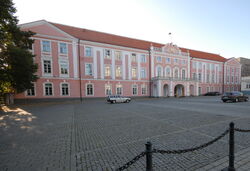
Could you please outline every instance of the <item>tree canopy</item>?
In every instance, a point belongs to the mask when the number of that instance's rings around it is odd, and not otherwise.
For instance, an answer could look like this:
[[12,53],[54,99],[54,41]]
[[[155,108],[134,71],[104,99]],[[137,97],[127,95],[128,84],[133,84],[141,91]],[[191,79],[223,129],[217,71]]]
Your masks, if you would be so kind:
[[19,93],[24,91],[32,87],[32,82],[36,81],[38,77],[34,74],[37,70],[37,65],[33,61],[34,55],[30,51],[33,41],[30,37],[34,35],[34,33],[30,31],[22,31],[18,26],[18,20],[16,16],[14,16],[16,10],[12,1],[13,0],[0,0],[0,61],[0,95],[4,93],[12,92]]

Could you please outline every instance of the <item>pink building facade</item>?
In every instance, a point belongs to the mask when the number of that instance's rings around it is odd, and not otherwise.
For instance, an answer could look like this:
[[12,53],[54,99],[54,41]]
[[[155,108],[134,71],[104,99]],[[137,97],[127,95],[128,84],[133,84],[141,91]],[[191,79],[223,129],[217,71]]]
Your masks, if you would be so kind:
[[22,30],[29,30],[35,32],[34,43],[31,51],[35,54],[34,62],[38,64],[38,70],[37,74],[39,78],[34,84],[33,88],[23,93],[15,95],[15,99],[52,99],[105,97],[111,94],[116,94],[133,97],[144,96],[162,97],[177,96],[197,96],[212,91],[216,91],[221,92],[235,90],[240,90],[241,70],[241,64],[234,58],[226,59],[216,54],[208,53],[184,48],[180,48],[171,43],[165,45],[157,43],[129,38],[110,34],[53,23],[43,20],[20,25]]

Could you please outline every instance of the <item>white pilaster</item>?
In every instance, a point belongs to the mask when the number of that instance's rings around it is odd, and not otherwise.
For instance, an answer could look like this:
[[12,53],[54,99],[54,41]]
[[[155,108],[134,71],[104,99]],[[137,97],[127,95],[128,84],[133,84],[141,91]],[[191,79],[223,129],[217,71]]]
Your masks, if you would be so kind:
[[102,48],[100,51],[100,69],[101,73],[100,71],[101,75],[101,79],[104,79],[104,54],[103,56],[104,52]]
[[171,79],[170,84],[170,92],[169,90],[170,96],[173,96],[174,95],[173,92],[174,94],[173,89],[173,81]]
[[150,53],[151,63],[151,78],[155,77],[154,76],[154,54],[152,48]]
[[128,54],[128,79],[131,80],[131,71],[132,73],[131,68],[131,56],[132,55]]
[[74,41],[72,42],[73,50],[73,64],[74,78],[78,78],[78,62],[81,62],[79,61],[78,61],[78,57],[77,48],[78,46],[76,41]]
[[112,49],[111,58],[112,62],[111,60],[112,63],[111,64],[111,75],[112,79],[115,79],[115,54],[113,50]]
[[122,51],[121,57],[122,55],[122,79],[125,80],[126,78],[126,69],[125,60],[126,62],[125,57],[125,55]]
[[190,77],[190,56],[188,56],[188,61],[187,59],[188,63],[188,69],[187,74],[188,74],[187,78],[189,79]]
[[93,67],[94,71],[94,78],[97,79],[97,52],[95,48],[93,48],[94,55],[93,58],[93,66],[94,68]]
[[141,79],[141,75],[140,70],[141,70],[140,63],[140,54],[137,54],[137,68],[138,72],[137,77],[138,75],[138,80],[140,80]]
[[156,96],[161,97],[162,95],[162,86],[161,86],[162,84],[162,80],[158,80],[157,83],[158,95]]

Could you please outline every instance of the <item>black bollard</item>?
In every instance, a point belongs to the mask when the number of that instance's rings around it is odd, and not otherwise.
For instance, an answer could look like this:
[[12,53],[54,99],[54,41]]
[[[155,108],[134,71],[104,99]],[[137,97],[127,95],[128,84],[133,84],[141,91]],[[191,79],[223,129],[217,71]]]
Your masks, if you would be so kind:
[[152,146],[151,142],[148,142],[145,144],[146,148],[146,171],[153,171],[152,166]]
[[229,142],[229,164],[228,171],[235,171],[234,164],[234,123],[232,122],[230,123]]

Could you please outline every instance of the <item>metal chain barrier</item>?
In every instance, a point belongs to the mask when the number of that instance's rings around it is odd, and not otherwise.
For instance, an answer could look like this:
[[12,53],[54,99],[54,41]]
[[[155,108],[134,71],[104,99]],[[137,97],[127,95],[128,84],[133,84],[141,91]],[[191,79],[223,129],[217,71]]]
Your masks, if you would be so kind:
[[146,152],[143,152],[141,153],[135,157],[130,161],[125,164],[117,169],[115,170],[117,171],[121,171],[126,169],[132,165],[136,162],[141,158],[145,156],[146,154]]
[[235,131],[242,132],[250,132],[250,130],[247,130],[238,128],[234,128]]
[[208,146],[214,143],[222,138],[227,134],[229,133],[229,132],[228,128],[226,131],[221,134],[221,135],[206,143],[196,147],[187,149],[175,150],[163,150],[153,149],[152,153],[153,151],[153,153],[168,154],[179,154],[183,153],[192,152],[198,150],[199,150]]

